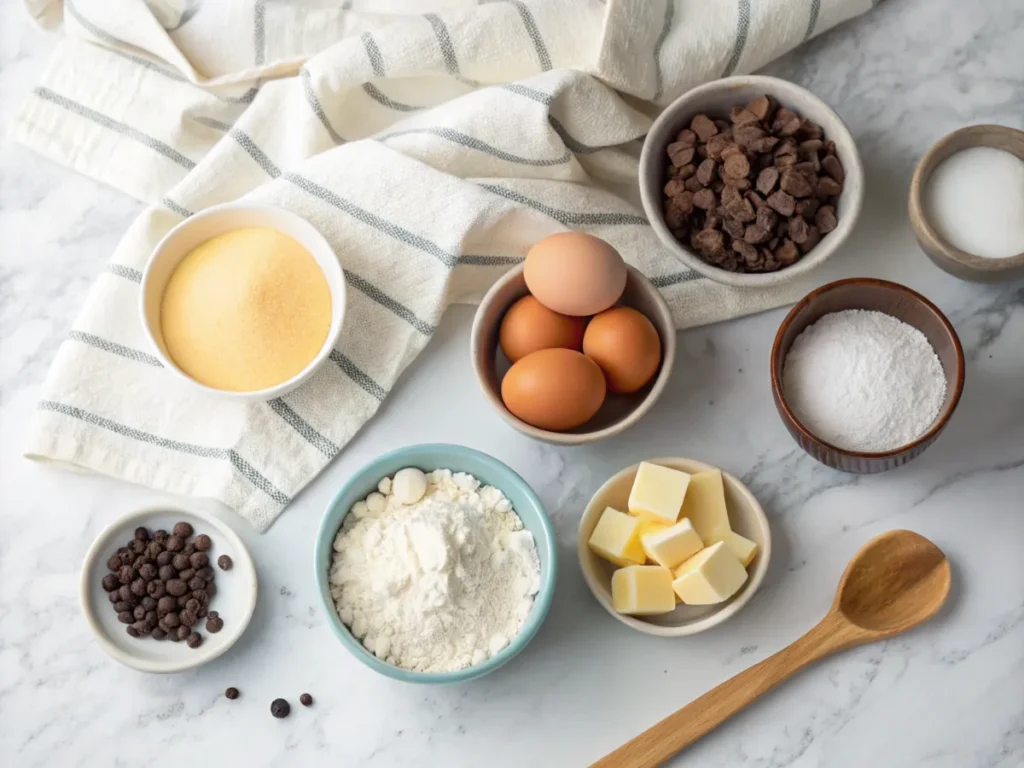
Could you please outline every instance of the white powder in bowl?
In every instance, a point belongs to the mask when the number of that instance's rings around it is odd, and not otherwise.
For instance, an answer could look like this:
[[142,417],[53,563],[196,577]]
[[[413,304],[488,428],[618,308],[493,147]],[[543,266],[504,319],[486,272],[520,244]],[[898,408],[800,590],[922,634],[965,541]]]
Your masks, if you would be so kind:
[[783,387],[788,404],[796,417],[805,428],[821,439],[841,449],[866,452],[882,452],[902,447],[922,436],[933,424],[945,399],[946,379],[941,363],[927,339],[919,330],[889,315],[876,311],[846,310],[825,315],[797,336],[785,360],[783,372]]
[[482,485],[472,475],[440,469],[426,474],[427,487],[421,499],[407,506],[392,492],[394,483],[381,483],[379,491],[353,506],[336,537],[330,574],[331,592],[341,619],[370,652],[396,666],[420,672],[450,672],[478,664],[500,652],[518,634],[532,608],[540,583],[540,566],[533,535],[524,529],[509,500],[496,488]]
[[962,251],[987,258],[1005,258],[1024,253],[1024,161],[1009,152],[991,147],[974,147],[957,152],[938,165],[927,182],[924,198],[929,221],[946,241]]

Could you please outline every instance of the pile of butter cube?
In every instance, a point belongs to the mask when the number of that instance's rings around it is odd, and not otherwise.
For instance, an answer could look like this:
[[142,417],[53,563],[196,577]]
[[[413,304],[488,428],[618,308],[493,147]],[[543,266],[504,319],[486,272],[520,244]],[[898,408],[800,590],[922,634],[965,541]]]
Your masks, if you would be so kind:
[[730,526],[721,471],[713,470],[692,474],[644,461],[639,465],[628,501],[628,514],[610,507],[604,510],[589,540],[589,546],[595,554],[619,567],[613,574],[611,582],[613,606],[620,614],[651,615],[671,612],[679,602],[689,605],[708,605],[724,602],[733,596],[747,580],[747,567],[757,555],[758,545],[733,531]]

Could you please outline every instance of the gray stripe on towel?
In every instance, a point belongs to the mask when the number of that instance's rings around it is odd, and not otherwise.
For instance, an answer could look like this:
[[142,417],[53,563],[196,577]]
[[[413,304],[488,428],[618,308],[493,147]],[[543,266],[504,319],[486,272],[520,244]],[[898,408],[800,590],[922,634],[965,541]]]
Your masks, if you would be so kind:
[[223,132],[229,131],[231,127],[231,124],[205,116],[199,115],[191,118],[196,122],[206,127]]
[[447,72],[453,75],[458,75],[460,71],[453,43],[448,30],[446,26],[439,16],[432,13],[424,14],[424,17],[431,25],[443,56]]
[[394,110],[404,112],[414,112],[423,109],[424,107],[407,104],[395,101],[387,96],[371,83],[363,83],[362,88],[367,95],[379,104]]
[[336,349],[333,349],[329,356],[332,361],[357,384],[368,393],[379,401],[383,401],[387,395],[387,391],[378,384],[366,374],[359,369],[352,361]]
[[693,270],[683,271],[649,278],[652,284],[659,289],[669,287],[683,283],[701,279],[701,275]]
[[115,275],[123,278],[135,283],[141,283],[143,275],[141,271],[119,264],[108,264],[108,271]]
[[496,86],[530,99],[549,107],[548,120],[549,124],[570,151],[576,154],[589,154],[609,147],[588,145],[572,137],[562,123],[549,112],[554,100],[552,96],[536,89],[516,83],[510,83]]
[[817,22],[820,11],[821,0],[811,0],[808,22],[806,30],[802,40],[806,41],[813,35]]
[[451,269],[458,261],[458,255],[450,253],[429,240],[365,210],[325,188],[297,174],[289,173],[282,177],[304,191],[343,211],[351,216],[399,241],[403,242],[434,257]]
[[435,332],[436,326],[426,322],[418,317],[408,308],[386,294],[376,286],[353,272],[346,270],[345,275],[347,283],[351,285],[377,303],[391,311],[400,318],[404,320],[421,333],[429,337]]
[[749,29],[751,13],[751,5],[750,0],[737,0],[737,31],[733,51],[721,76],[728,77],[734,72],[739,62],[745,46]]
[[430,134],[467,148],[476,150],[508,162],[526,165],[544,167],[565,164],[571,157],[571,153],[567,150],[560,158],[550,159],[538,159],[526,158],[504,151],[478,139],[450,128],[442,127],[425,127],[396,131],[380,137],[381,141],[405,135],[416,134]]
[[519,0],[484,0],[484,2],[507,2],[517,9],[524,27],[534,46],[542,71],[548,71],[552,69],[552,63],[542,36],[534,18],[527,5]]
[[154,367],[163,367],[162,363],[156,357],[141,351],[108,340],[90,333],[72,330],[68,335],[71,339],[112,354]]
[[239,129],[235,128],[230,131],[228,135],[232,137],[250,156],[269,176],[276,178],[280,176],[281,172],[277,167],[269,158],[255,143],[250,137]]
[[376,43],[373,37],[368,31],[361,35],[360,39],[363,45],[371,65],[374,76],[379,77],[385,77],[385,72],[384,62],[379,48]]
[[255,0],[254,11],[254,60],[257,65],[263,64],[265,59],[265,0]]
[[169,145],[135,129],[123,123],[114,120],[81,104],[40,85],[34,90],[34,94],[40,98],[81,116],[103,127],[125,136],[157,152],[185,169],[190,170],[195,167],[195,162],[186,157]]
[[344,139],[336,132],[326,115],[312,85],[311,77],[307,69],[304,66],[300,71],[303,86],[306,99],[310,107],[325,129],[331,138],[336,144],[340,144],[344,143]]
[[484,184],[480,186],[490,192],[522,205],[532,208],[558,221],[566,226],[609,225],[627,225],[648,226],[649,222],[644,217],[625,213],[581,213],[556,209],[543,203],[527,198],[519,193],[500,186]]
[[252,485],[265,493],[282,506],[287,505],[291,499],[279,490],[250,464],[232,449],[216,448],[167,439],[154,434],[130,427],[81,409],[54,401],[43,400],[38,403],[38,409],[57,413],[135,440],[173,451],[204,458],[228,460],[240,474],[248,480]]
[[169,198],[165,197],[160,200],[160,205],[184,218],[192,217],[193,213]]
[[340,451],[339,447],[316,430],[303,419],[288,405],[280,397],[268,401],[268,406],[287,423],[294,428],[297,433],[329,459],[334,457]]

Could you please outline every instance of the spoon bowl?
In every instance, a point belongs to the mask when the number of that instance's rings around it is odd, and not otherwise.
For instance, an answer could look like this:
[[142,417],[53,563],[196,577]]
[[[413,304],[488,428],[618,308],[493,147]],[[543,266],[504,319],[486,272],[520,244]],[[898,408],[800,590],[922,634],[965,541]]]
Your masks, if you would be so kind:
[[944,603],[951,585],[950,565],[942,551],[927,539],[911,531],[897,530],[880,535],[866,544],[858,553],[847,568],[840,582],[833,611],[839,613],[853,625],[876,636],[869,639],[896,634],[933,616]]

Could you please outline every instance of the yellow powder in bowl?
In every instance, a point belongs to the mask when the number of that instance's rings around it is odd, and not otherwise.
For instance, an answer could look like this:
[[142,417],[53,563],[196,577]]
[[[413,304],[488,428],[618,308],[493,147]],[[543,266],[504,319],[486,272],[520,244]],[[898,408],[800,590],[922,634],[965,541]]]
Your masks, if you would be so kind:
[[331,296],[327,281],[317,262],[298,242],[273,228],[251,227],[229,232],[206,241],[186,256],[171,275],[161,303],[161,331],[167,353],[178,367],[201,384],[228,391],[254,391],[276,386],[299,374],[320,352],[331,326]]

